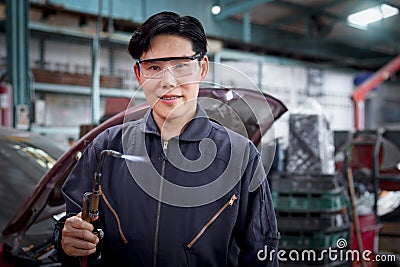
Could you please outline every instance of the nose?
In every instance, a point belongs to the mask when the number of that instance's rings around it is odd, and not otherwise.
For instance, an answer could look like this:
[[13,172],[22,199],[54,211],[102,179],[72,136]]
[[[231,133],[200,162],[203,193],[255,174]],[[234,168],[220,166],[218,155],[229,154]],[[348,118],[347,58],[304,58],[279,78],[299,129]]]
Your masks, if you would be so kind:
[[163,76],[161,80],[161,86],[164,88],[169,88],[176,87],[177,85],[177,81],[175,77],[173,75],[170,69],[168,68],[163,71]]

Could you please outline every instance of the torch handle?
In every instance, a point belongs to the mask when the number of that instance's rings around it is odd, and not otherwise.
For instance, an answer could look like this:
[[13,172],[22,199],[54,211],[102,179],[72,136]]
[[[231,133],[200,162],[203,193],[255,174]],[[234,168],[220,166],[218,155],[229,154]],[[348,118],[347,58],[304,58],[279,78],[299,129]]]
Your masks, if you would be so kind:
[[92,194],[92,192],[86,192],[83,196],[82,210],[81,217],[84,220],[88,222],[90,222],[90,217],[89,213],[90,209],[90,198]]

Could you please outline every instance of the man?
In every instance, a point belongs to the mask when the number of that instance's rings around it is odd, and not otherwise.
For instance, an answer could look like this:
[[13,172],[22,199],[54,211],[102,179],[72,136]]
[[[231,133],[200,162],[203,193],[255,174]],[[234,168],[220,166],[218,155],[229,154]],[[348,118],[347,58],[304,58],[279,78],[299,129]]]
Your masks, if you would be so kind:
[[[68,214],[77,214],[66,219],[59,242],[60,258],[68,266],[88,255],[90,260],[101,254],[101,266],[278,266],[277,259],[273,252],[270,257],[260,259],[260,252],[276,250],[279,237],[270,192],[258,151],[249,140],[209,120],[197,101],[199,83],[205,79],[208,71],[207,44],[203,27],[197,19],[189,16],[180,16],[171,12],[162,12],[152,16],[137,29],[130,40],[128,51],[136,62],[134,72],[151,108],[143,119],[110,128],[98,136],[88,147],[63,187]],[[81,219],[82,195],[93,188],[93,176],[102,151],[107,149],[117,151],[133,157],[132,161],[109,157],[104,162],[101,180],[101,199],[99,205],[99,219],[94,223],[105,232],[102,241],[93,233],[94,226]]]

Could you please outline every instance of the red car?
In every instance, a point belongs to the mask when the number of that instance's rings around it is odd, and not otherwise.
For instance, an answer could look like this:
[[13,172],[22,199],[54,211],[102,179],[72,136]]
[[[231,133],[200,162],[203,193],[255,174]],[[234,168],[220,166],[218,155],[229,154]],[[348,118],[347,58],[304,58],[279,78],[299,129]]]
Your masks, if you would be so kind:
[[[0,229],[4,229],[6,225],[24,203],[31,193],[34,191],[40,180],[56,163],[57,159],[66,151],[54,143],[36,133],[15,130],[15,129],[0,127]],[[36,251],[40,253],[40,248],[47,240],[54,227],[54,220],[47,220],[33,225],[26,225],[22,235],[13,237],[21,239],[21,246],[16,252],[25,251],[24,256],[29,259]],[[4,258],[3,250],[13,243],[1,243],[6,241],[13,242],[12,238],[7,240],[4,237],[0,239],[0,266],[4,267],[15,266],[25,266],[21,264],[10,264]],[[34,243],[34,247],[30,246]]]
[[[79,159],[81,154],[89,143],[101,132],[111,126],[124,123],[124,119],[135,120],[143,117],[149,106],[144,104],[129,109],[107,120],[81,138],[73,147],[60,157],[48,171],[34,189],[30,196],[25,193],[32,188],[24,188],[25,195],[21,196],[19,203],[14,203],[13,208],[8,211],[16,212],[14,216],[5,227],[2,232],[4,242],[0,257],[0,266],[59,266],[59,264],[51,261],[48,257],[53,250],[51,238],[55,222],[52,218],[62,213],[65,209],[64,201],[61,192],[61,186]],[[201,88],[199,94],[199,100],[207,112],[210,118],[239,133],[245,135],[257,145],[260,143],[262,136],[287,109],[283,103],[271,96],[258,91],[245,89],[207,88]],[[39,237],[38,228],[41,224],[45,229],[38,240],[32,237]],[[53,153],[56,159],[62,154],[58,151]]]

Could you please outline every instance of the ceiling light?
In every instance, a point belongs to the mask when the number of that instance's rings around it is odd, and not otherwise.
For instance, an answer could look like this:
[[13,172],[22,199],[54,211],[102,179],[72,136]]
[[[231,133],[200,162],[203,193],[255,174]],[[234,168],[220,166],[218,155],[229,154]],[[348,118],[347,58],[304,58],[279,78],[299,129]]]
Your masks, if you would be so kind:
[[216,2],[216,4],[215,2],[211,9],[211,13],[214,15],[218,15],[221,11],[221,5],[220,7],[219,3]]
[[363,10],[359,12],[354,13],[348,16],[347,20],[350,25],[351,26],[359,28],[366,29],[368,25],[368,24],[382,20],[382,19],[396,15],[399,11],[398,9],[392,6],[386,4],[382,4],[374,7]]

